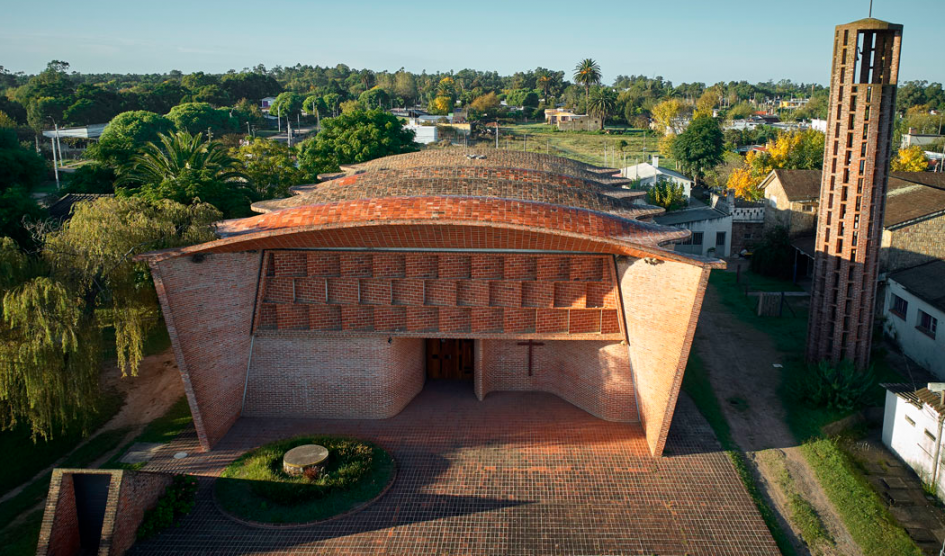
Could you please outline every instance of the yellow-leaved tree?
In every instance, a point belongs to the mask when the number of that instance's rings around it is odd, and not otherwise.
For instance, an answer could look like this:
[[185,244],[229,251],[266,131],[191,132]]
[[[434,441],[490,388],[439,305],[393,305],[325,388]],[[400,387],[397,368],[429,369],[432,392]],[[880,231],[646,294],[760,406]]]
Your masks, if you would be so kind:
[[898,151],[898,155],[891,161],[891,169],[894,171],[911,172],[919,172],[928,170],[928,159],[920,146],[916,145]]
[[673,134],[678,133],[676,126],[676,121],[682,111],[682,103],[677,99],[672,98],[664,101],[653,107],[651,113],[658,130],[665,134]]

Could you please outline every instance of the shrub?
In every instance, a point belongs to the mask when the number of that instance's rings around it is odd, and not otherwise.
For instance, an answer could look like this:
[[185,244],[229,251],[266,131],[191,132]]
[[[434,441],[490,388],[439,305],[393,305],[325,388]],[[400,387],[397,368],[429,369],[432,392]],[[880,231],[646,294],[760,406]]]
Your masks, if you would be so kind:
[[683,186],[674,182],[665,179],[661,179],[648,188],[646,197],[647,203],[662,207],[668,212],[681,209],[687,206],[688,202],[686,198]]
[[751,259],[750,267],[752,271],[761,275],[791,280],[793,272],[793,249],[786,228],[779,226],[766,232],[761,242],[756,246]]
[[797,385],[798,397],[805,403],[813,408],[823,408],[850,411],[865,404],[875,380],[874,372],[872,367],[862,372],[857,370],[851,361],[845,360],[839,365],[833,367],[828,361],[822,361],[816,365],[809,365],[806,372]]
[[[290,506],[324,498],[333,492],[351,488],[372,471],[375,446],[354,439],[337,437],[298,437],[268,444],[246,454],[225,471],[223,477],[249,479],[251,491],[256,495],[271,502]],[[313,480],[305,476],[290,476],[283,472],[283,456],[291,449],[301,445],[317,443],[328,449],[330,455],[324,471]]]
[[181,518],[193,509],[198,485],[196,478],[188,475],[176,475],[159,500],[156,506],[146,512],[143,520],[137,531],[137,537],[143,540],[154,536],[172,525],[176,525]]

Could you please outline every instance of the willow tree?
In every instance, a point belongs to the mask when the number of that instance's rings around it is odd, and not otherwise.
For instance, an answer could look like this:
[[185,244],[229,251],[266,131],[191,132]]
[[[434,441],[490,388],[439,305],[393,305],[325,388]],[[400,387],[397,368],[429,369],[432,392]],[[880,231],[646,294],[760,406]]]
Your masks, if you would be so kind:
[[2,319],[0,323],[0,425],[8,429],[23,421],[29,423],[34,437],[46,438],[76,422],[84,428],[97,410],[99,395],[99,374],[106,347],[102,330],[113,327],[118,365],[123,375],[137,375],[147,334],[159,319],[159,308],[146,263],[133,261],[134,256],[145,251],[198,243],[213,238],[211,223],[220,217],[219,211],[206,204],[185,205],[165,200],[154,202],[136,198],[104,198],[76,205],[73,216],[61,228],[43,233],[43,249],[37,258],[26,257],[6,238],[0,239],[0,292],[2,296]]

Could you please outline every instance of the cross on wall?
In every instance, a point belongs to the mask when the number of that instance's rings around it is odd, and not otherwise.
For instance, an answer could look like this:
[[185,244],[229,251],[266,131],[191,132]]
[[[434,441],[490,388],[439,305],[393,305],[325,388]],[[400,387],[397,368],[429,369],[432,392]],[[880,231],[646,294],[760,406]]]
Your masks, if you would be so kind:
[[518,342],[517,346],[518,345],[524,346],[528,346],[528,376],[533,376],[533,348],[536,347],[546,345],[542,342],[537,342],[533,340],[529,340],[526,342]]

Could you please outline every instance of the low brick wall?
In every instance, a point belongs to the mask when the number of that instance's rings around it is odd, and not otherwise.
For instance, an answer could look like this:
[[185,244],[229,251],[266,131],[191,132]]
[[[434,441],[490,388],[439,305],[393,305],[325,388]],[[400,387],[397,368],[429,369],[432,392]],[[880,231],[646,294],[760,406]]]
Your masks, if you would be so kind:
[[99,556],[121,556],[134,544],[137,531],[146,511],[154,506],[173,480],[171,474],[92,469],[54,469],[52,476],[38,544],[37,556],[75,555],[81,552],[79,525],[74,485],[74,475],[109,475],[109,483],[106,506],[98,552]]

